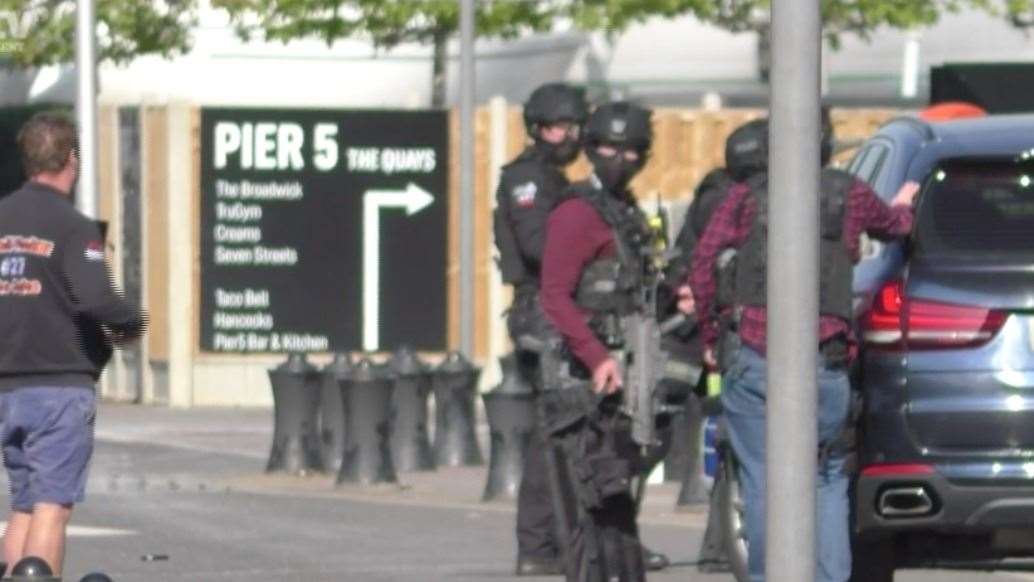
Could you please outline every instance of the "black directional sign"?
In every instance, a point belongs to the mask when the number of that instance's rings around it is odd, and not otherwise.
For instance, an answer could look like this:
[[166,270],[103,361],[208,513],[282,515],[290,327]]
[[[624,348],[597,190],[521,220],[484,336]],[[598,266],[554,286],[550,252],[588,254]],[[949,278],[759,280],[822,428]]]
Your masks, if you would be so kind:
[[446,348],[446,304],[448,129],[446,113],[436,111],[208,109],[202,110],[201,223],[201,350],[216,352],[257,352],[383,350],[405,345],[430,351]]

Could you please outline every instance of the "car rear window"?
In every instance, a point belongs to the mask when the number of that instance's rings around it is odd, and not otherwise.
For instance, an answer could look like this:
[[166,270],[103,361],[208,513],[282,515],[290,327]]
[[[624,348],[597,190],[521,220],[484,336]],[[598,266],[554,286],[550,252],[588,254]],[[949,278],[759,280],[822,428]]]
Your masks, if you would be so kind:
[[915,231],[916,252],[923,254],[952,255],[1034,255],[1034,158],[1023,157],[1015,159],[974,159],[943,162],[932,172],[921,195],[916,218]]

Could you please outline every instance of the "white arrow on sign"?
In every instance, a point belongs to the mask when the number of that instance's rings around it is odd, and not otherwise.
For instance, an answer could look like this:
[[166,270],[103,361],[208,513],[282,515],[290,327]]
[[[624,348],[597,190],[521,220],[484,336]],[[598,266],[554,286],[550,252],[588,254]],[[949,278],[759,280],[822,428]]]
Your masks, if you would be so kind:
[[412,216],[430,205],[434,202],[434,196],[413,183],[409,183],[405,190],[369,190],[364,194],[363,209],[364,213],[363,290],[363,308],[364,312],[363,331],[363,350],[368,351],[375,351],[379,348],[380,276],[380,209],[385,208],[400,208],[405,209],[407,216]]

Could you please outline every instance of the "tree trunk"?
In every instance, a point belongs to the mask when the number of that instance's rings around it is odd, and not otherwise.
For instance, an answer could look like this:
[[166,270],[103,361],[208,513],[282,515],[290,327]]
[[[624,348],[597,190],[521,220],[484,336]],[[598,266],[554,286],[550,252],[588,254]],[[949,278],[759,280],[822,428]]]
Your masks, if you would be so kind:
[[444,108],[446,105],[447,90],[448,40],[449,36],[446,30],[440,29],[434,33],[433,40],[433,51],[431,101],[432,108]]

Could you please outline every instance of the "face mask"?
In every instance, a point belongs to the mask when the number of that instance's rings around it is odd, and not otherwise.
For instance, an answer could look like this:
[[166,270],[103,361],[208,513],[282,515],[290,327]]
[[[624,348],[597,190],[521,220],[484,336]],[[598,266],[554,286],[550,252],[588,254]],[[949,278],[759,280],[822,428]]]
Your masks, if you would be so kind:
[[630,182],[641,168],[641,163],[637,161],[630,161],[619,155],[608,158],[596,155],[592,155],[591,159],[596,177],[600,180],[604,189],[613,194],[624,194]]
[[566,166],[573,162],[578,156],[580,149],[580,144],[578,140],[572,138],[568,138],[563,141],[558,143],[550,143],[543,140],[539,140],[539,147],[549,162],[559,166]]

